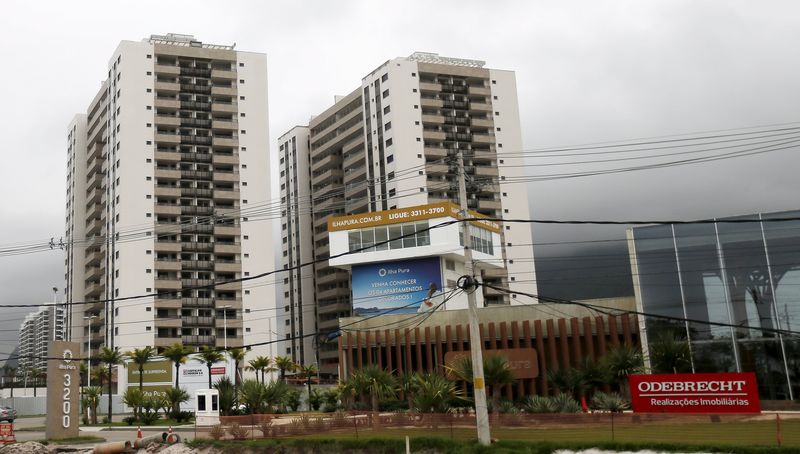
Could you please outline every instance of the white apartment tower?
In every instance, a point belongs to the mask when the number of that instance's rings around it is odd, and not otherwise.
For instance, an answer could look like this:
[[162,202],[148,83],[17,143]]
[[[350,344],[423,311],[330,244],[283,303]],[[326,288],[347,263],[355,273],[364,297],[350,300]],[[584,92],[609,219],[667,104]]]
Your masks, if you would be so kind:
[[[324,342],[325,334],[337,330],[339,318],[351,315],[349,271],[330,266],[325,260],[329,255],[327,220],[330,216],[393,209],[446,201],[458,202],[457,149],[463,152],[470,209],[493,218],[524,219],[530,218],[523,166],[521,133],[515,72],[487,68],[482,61],[442,57],[436,54],[417,52],[406,58],[390,59],[363,78],[359,87],[346,96],[337,97],[332,107],[313,117],[308,126],[296,126],[279,138],[281,196],[283,213],[282,229],[283,265],[288,268],[301,262],[320,261],[283,279],[285,304],[280,309],[288,338],[296,339],[317,332],[319,336],[303,337],[304,341],[285,342],[284,349],[298,361],[306,363],[318,361],[323,373],[337,374],[338,355],[336,342]],[[506,223],[502,228],[502,269],[484,271],[481,280],[516,291],[536,293],[531,229],[529,224]],[[515,304],[516,296],[484,288],[483,300],[488,304]]]
[[[122,41],[111,56],[100,88],[84,114],[76,115],[69,127],[66,218],[66,302],[72,305],[68,321],[71,339],[96,352],[99,346],[119,347],[123,351],[148,345],[162,348],[178,342],[191,347],[234,347],[273,340],[265,320],[275,316],[274,288],[256,280],[239,280],[275,269],[271,218],[259,215],[258,207],[270,200],[270,171],[267,96],[267,67],[265,54],[239,51],[232,46],[202,43],[191,36],[170,34],[163,36],[154,35],[139,42]],[[252,354],[264,354],[269,346],[254,347]]]
[[40,307],[37,311],[27,315],[21,324],[19,332],[18,365],[21,373],[26,370],[35,368],[43,372],[47,371],[47,362],[50,340],[64,340],[66,334],[65,327],[66,310],[61,306],[48,305]]

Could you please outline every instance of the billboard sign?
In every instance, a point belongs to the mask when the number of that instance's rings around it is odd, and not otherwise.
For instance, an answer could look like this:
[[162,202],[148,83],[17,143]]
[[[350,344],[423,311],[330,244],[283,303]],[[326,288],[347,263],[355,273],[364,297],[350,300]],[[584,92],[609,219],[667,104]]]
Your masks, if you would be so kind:
[[439,256],[426,258],[358,265],[352,266],[352,279],[351,284],[354,315],[362,315],[382,313],[400,314],[405,313],[423,312],[434,309],[443,299],[441,266]]
[[700,373],[698,374],[652,374],[630,375],[629,380],[633,412],[678,413],[760,413],[760,404],[755,373]]
[[[172,362],[167,360],[156,360],[145,363],[143,367],[143,378],[142,382],[146,384],[151,383],[172,382],[174,367]],[[128,383],[135,384],[139,384],[139,370],[137,365],[131,362],[127,366]]]

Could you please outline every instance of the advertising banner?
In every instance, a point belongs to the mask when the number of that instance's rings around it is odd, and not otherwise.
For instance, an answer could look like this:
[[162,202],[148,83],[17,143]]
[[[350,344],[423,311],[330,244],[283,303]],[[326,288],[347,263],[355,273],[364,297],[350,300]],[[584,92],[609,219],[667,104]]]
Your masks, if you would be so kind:
[[[174,381],[173,376],[174,367],[171,361],[165,360],[160,360],[156,361],[150,361],[144,364],[143,369],[143,383],[153,383],[170,382]],[[127,366],[128,383],[138,385],[139,381],[139,370],[137,365],[133,363],[128,363]]]
[[428,258],[358,265],[352,267],[352,279],[351,284],[354,316],[380,313],[402,314],[432,310],[442,301],[442,280],[440,260],[437,256]]
[[634,412],[677,413],[760,413],[760,404],[755,374],[751,373],[701,373],[699,374],[649,374],[633,375],[629,377],[632,407]]

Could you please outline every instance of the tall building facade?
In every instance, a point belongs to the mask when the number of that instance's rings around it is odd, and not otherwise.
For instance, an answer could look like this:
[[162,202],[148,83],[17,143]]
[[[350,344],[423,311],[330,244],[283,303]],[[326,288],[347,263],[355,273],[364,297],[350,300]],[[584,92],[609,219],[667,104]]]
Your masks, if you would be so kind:
[[[482,61],[442,57],[436,54],[417,52],[408,57],[389,60],[363,78],[359,87],[345,96],[337,97],[333,106],[313,117],[308,125],[295,127],[279,138],[281,201],[284,215],[282,225],[282,251],[284,268],[314,261],[313,267],[306,267],[283,280],[285,304],[281,311],[286,331],[285,353],[304,363],[318,362],[322,373],[337,374],[338,360],[336,342],[324,342],[324,333],[336,331],[340,318],[350,316],[352,308],[349,272],[326,263],[330,253],[327,220],[331,216],[386,210],[450,201],[458,204],[457,153],[461,150],[467,175],[468,208],[491,218],[529,219],[527,192],[522,180],[525,175],[521,154],[522,145],[515,75],[512,71],[488,69]],[[481,280],[517,291],[536,293],[530,225],[509,223],[502,226],[501,268],[484,271]],[[514,304],[515,295],[484,288],[483,299],[487,305]]]
[[196,348],[203,346],[233,347],[273,340],[266,319],[275,316],[274,286],[240,280],[275,268],[271,218],[258,213],[271,197],[267,99],[267,70],[265,54],[237,51],[231,46],[202,43],[190,35],[154,35],[139,42],[122,41],[113,53],[100,88],[84,114],[76,115],[69,127],[66,232],[66,301],[73,308],[69,313],[70,338],[93,350],[103,345],[128,349],[149,345],[162,348],[177,342]]
[[44,373],[47,368],[47,360],[50,340],[64,340],[66,336],[65,322],[66,316],[66,310],[60,306],[42,306],[37,311],[26,316],[20,326],[19,334],[18,365],[21,373],[29,369],[38,369]]

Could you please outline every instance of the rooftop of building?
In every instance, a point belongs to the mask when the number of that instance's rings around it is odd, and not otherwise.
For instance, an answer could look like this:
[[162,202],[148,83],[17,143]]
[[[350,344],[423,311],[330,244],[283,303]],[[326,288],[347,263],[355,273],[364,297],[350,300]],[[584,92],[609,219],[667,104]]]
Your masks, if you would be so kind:
[[144,38],[143,41],[158,44],[164,44],[178,46],[203,48],[210,49],[235,50],[236,42],[232,45],[224,45],[204,43],[196,39],[194,35],[173,33],[168,33],[164,35],[151,34],[149,38]]

